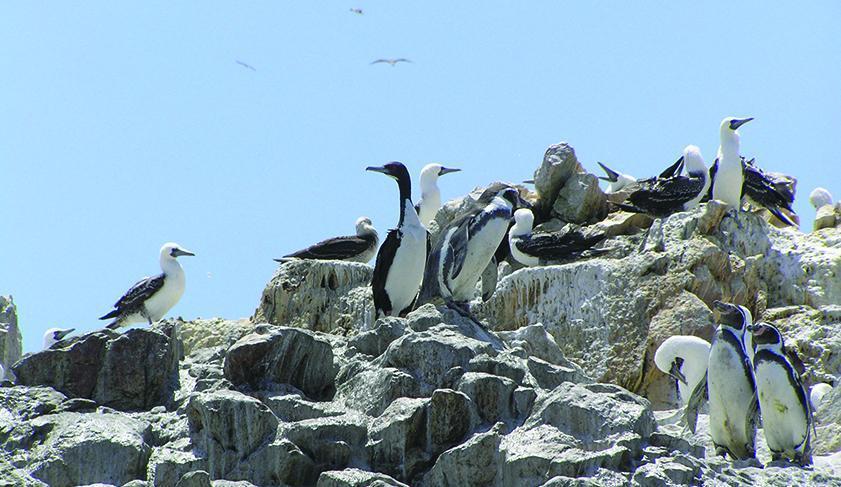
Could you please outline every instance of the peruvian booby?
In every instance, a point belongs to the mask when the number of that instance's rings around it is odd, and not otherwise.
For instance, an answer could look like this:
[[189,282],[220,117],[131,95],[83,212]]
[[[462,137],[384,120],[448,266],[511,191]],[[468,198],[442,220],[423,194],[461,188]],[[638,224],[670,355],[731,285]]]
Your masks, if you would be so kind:
[[106,327],[113,329],[134,323],[148,322],[150,325],[159,320],[180,300],[185,288],[185,272],[176,258],[180,256],[194,256],[195,254],[184,249],[176,243],[165,243],[160,250],[160,265],[163,272],[159,276],[145,278],[134,285],[114,304],[114,309],[99,319],[114,319]]
[[755,164],[755,159],[744,160],[744,171],[743,196],[754,206],[768,209],[777,219],[790,226],[797,226],[795,222],[790,218],[786,212],[791,214],[795,213],[792,207],[795,197],[796,179],[786,175],[764,171]]
[[62,340],[66,336],[76,330],[73,328],[68,329],[54,328],[50,328],[44,333],[43,338],[43,344],[42,349],[46,350],[52,347],[56,343]]
[[824,188],[818,187],[811,192],[809,196],[809,200],[812,205],[815,209],[821,208],[822,206],[831,205],[833,204],[833,198],[830,192]]
[[399,209],[400,215],[397,227],[389,231],[384,242],[378,251],[372,281],[372,286],[376,317],[405,315],[411,310],[422,284],[427,253],[427,244],[428,234],[419,219],[411,200],[411,180],[407,168],[400,162],[391,162],[381,167],[369,167],[365,170],[383,173],[396,180],[399,188]]
[[304,249],[274,260],[278,262],[285,262],[298,259],[335,260],[368,263],[375,254],[379,240],[378,234],[371,221],[368,217],[360,217],[356,222],[356,235],[336,237],[324,240]]
[[683,406],[688,403],[691,393],[706,376],[709,357],[710,343],[700,337],[685,335],[676,335],[668,338],[659,346],[655,353],[654,360],[658,369],[672,377],[675,381],[677,394]]
[[658,178],[662,179],[669,178],[679,175],[682,170],[685,158],[681,157],[665,169],[658,176],[642,179],[637,179],[632,176],[615,171],[600,162],[596,162],[608,176],[598,178],[609,183],[608,187],[604,193],[611,194],[635,190],[639,185],[652,182]]
[[415,208],[418,213],[420,221],[424,227],[429,228],[429,224],[433,221],[437,213],[441,206],[441,194],[437,184],[438,178],[444,175],[460,171],[460,169],[454,168],[448,168],[441,165],[433,163],[425,166],[422,170],[420,176],[421,197]]
[[755,436],[759,413],[752,363],[745,349],[744,336],[752,322],[751,313],[746,307],[715,301],[713,306],[719,315],[719,325],[713,337],[709,355],[706,380],[700,382],[693,392],[687,405],[687,421],[693,431],[698,408],[706,391],[709,402],[709,427],[716,454],[721,455],[729,454],[734,459],[755,458]]
[[693,145],[687,145],[683,152],[682,163],[688,176],[678,175],[667,177],[659,177],[639,182],[641,187],[628,195],[626,203],[617,203],[617,206],[625,210],[640,213],[644,213],[657,217],[664,217],[680,211],[688,210],[697,206],[706,193],[710,183],[706,167],[698,147]]
[[490,201],[480,211],[470,211],[454,220],[441,231],[441,237],[434,247],[427,262],[423,295],[425,299],[437,296],[442,297],[445,301],[459,305],[469,302],[473,297],[479,277],[492,260],[507,232],[514,211],[520,199],[517,189],[503,186],[503,189],[491,197]]
[[786,355],[782,336],[777,328],[767,323],[758,323],[750,327],[756,349],[753,361],[753,365],[765,439],[775,461],[786,457],[804,466],[812,464],[811,449],[811,433],[814,425],[811,404],[798,374]]
[[740,118],[728,117],[722,120],[720,127],[720,144],[717,156],[718,163],[713,184],[712,198],[721,201],[739,211],[741,207],[742,188],[744,179],[744,173],[742,159],[740,155],[740,135],[738,129],[753,118]]
[[533,266],[544,265],[549,262],[554,262],[574,259],[588,254],[594,256],[608,251],[610,249],[592,249],[592,247],[605,239],[606,235],[602,233],[598,233],[588,236],[579,231],[573,230],[562,233],[545,233],[533,234],[534,213],[529,209],[521,208],[514,212],[514,224],[509,231],[508,238],[510,251],[515,260],[526,266]]
[[828,393],[832,391],[833,387],[829,384],[825,383],[818,383],[811,386],[809,395],[810,397],[810,402],[813,411],[817,411],[822,403],[823,399]]

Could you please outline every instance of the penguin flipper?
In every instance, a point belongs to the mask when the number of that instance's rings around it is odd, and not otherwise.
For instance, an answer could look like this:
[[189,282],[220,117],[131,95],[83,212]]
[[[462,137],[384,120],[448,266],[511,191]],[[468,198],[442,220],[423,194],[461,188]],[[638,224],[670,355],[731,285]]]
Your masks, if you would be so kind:
[[760,415],[760,411],[756,393],[755,395],[754,393],[748,406],[748,411],[746,428],[749,444],[745,446],[749,457],[755,458],[755,437]]
[[696,432],[697,420],[700,408],[708,398],[707,379],[707,375],[706,373],[693,390],[685,408],[683,417],[686,424],[689,429],[693,434]]

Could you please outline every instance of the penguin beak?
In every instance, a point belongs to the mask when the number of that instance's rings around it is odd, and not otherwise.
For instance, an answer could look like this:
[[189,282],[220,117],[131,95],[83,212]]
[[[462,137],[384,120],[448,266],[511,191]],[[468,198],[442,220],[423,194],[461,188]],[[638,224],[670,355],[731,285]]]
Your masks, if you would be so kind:
[[173,255],[176,257],[183,256],[195,256],[195,254],[187,250],[179,248],[178,248],[173,251]]
[[740,119],[735,119],[730,122],[730,126],[731,130],[736,130],[740,127],[746,123],[751,121],[755,118],[752,117],[748,117],[750,118]]
[[439,176],[442,176],[447,174],[461,171],[461,169],[455,168],[450,168],[442,167],[439,172]]
[[56,340],[61,340],[66,336],[75,331],[75,328],[70,328],[72,329],[67,329],[55,332],[54,336],[55,336]]
[[677,362],[673,362],[668,374],[669,375],[678,381],[688,385],[686,379],[684,375],[681,371]]

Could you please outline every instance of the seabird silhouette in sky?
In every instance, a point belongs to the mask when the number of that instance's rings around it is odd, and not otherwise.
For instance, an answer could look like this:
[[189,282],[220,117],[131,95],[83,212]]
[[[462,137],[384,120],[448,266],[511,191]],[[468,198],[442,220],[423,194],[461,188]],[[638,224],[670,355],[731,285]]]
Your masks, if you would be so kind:
[[256,72],[258,70],[252,66],[239,60],[236,60],[236,63],[246,68]]
[[408,59],[404,58],[399,58],[395,59],[378,59],[370,63],[371,65],[379,63],[386,63],[393,67],[398,63],[402,62],[411,63],[412,63],[412,61]]

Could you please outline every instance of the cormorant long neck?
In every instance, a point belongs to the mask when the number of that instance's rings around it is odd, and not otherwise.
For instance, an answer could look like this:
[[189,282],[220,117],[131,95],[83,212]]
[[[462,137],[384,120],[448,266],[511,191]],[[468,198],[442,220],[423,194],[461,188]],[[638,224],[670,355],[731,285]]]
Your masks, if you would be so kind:
[[[415,213],[413,206],[411,200],[411,181],[407,173],[405,174],[400,174],[397,179],[399,190],[400,217],[398,224],[398,228],[403,226],[406,216],[407,208],[411,213]],[[416,213],[414,219],[418,219]]]

